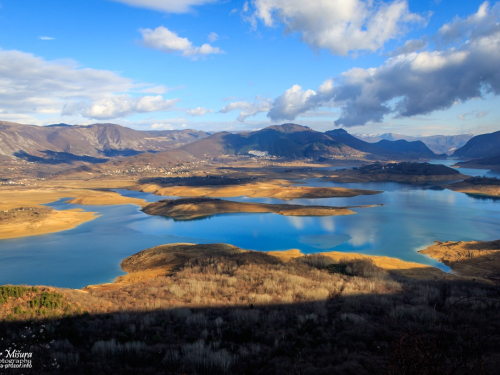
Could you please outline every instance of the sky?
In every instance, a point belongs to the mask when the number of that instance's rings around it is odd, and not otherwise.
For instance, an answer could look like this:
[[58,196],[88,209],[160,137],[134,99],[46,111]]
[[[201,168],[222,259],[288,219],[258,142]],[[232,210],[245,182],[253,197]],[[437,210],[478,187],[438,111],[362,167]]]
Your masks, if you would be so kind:
[[247,131],[284,123],[297,123],[321,131],[342,127],[351,133],[378,134],[390,132],[413,135],[456,134],[482,134],[500,130],[500,2],[441,0],[251,0],[247,1],[225,0],[0,0],[0,120],[35,125],[113,123],[141,130],[195,129],[209,131]]

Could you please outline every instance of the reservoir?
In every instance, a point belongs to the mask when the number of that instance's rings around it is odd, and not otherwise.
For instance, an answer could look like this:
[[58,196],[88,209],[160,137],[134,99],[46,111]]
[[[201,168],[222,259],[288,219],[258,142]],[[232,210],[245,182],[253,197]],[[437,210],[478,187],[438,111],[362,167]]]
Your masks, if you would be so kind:
[[[198,243],[228,243],[246,249],[261,251],[299,249],[304,253],[336,251],[388,256],[435,266],[448,271],[447,267],[416,251],[439,241],[495,240],[500,238],[500,200],[454,192],[431,185],[415,185],[395,183],[335,183],[314,179],[299,181],[310,186],[332,186],[378,190],[383,190],[382,194],[344,198],[298,199],[287,202],[266,198],[227,198],[233,200],[272,203],[339,206],[380,205],[375,207],[354,209],[355,215],[324,217],[298,217],[252,213],[217,215],[207,218],[188,221],[175,221],[169,218],[146,215],[135,205],[101,206],[82,206],[65,203],[68,198],[46,205],[58,210],[81,208],[102,216],[70,230],[49,234],[0,241],[0,284],[26,284],[79,288],[92,284],[111,282],[122,273],[119,264],[123,259],[141,250],[162,244],[179,242]],[[117,189],[121,195],[154,201],[166,198],[152,194]],[[496,176],[486,170],[459,169],[463,174]]]

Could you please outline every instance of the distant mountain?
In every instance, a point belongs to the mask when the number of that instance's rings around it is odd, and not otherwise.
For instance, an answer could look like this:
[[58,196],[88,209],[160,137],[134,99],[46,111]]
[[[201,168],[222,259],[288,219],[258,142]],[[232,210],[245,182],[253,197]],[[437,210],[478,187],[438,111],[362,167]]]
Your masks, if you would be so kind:
[[457,149],[463,146],[466,142],[470,140],[473,136],[472,134],[463,134],[461,135],[453,135],[449,136],[441,135],[422,137],[419,139],[423,142],[434,152],[440,154],[446,154],[450,155]]
[[55,124],[45,125],[45,127],[70,127],[74,125],[71,125],[63,123],[58,123],[60,124]]
[[202,131],[191,130],[153,131],[140,131],[114,124],[97,124],[86,126],[73,126],[65,124],[56,124],[45,127],[41,126],[25,125],[0,121],[0,156],[9,157],[17,157],[32,161],[56,163],[69,162],[76,160],[82,160],[82,157],[91,158],[85,161],[101,162],[110,157],[121,156],[130,156],[145,152],[159,152],[171,149],[209,136],[209,134]]
[[234,134],[226,132],[218,133],[204,139],[181,147],[180,149],[200,158],[207,157],[212,157],[224,155],[248,155],[249,151],[258,151],[265,152],[273,156],[295,158],[329,156],[327,155],[362,156],[361,152],[331,138],[327,135],[323,133],[315,131],[307,127],[294,124],[285,124],[277,126],[271,126],[258,131]]
[[474,136],[472,134],[452,135],[419,136],[410,136],[394,133],[385,133],[380,135],[368,134],[355,134],[354,136],[357,138],[365,141],[371,143],[379,142],[380,140],[397,141],[395,140],[417,141],[421,141],[432,151],[437,154],[447,154],[451,155],[455,150],[461,147]]
[[253,151],[266,152],[272,156],[295,158],[313,158],[337,156],[356,157],[368,156],[388,158],[414,159],[423,158],[433,158],[437,156],[420,141],[410,142],[401,140],[395,142],[383,141],[373,144],[357,139],[342,129],[338,129],[322,133],[301,125],[291,124],[270,126],[258,131],[234,134],[227,132],[218,133],[199,141],[181,147],[180,149],[200,158],[207,157],[214,157],[224,155],[247,155]]
[[492,133],[479,135],[474,137],[467,142],[464,146],[456,150],[453,154],[453,156],[464,158],[472,159],[481,158],[486,158],[495,156],[500,155],[500,131]]
[[343,129],[335,129],[335,130],[324,132],[333,139],[355,149],[378,156],[389,157],[420,158],[431,158],[436,157],[436,154],[429,149],[422,141],[414,141],[398,140],[392,141],[384,139],[374,143],[369,143],[351,135]]

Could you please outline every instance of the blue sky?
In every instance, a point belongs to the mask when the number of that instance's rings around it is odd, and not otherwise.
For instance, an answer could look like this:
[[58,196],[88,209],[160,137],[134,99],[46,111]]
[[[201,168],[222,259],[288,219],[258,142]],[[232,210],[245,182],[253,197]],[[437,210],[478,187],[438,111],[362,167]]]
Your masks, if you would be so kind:
[[0,0],[0,120],[41,125],[56,123],[84,124],[111,122],[142,130],[195,128],[208,131],[257,129],[274,124],[294,122],[323,131],[342,126],[352,133],[454,134],[461,133],[482,133],[500,130],[500,3],[476,1],[459,2],[450,0],[408,1],[330,0],[264,0],[240,1],[208,0],[88,0],[79,2],[63,0]]

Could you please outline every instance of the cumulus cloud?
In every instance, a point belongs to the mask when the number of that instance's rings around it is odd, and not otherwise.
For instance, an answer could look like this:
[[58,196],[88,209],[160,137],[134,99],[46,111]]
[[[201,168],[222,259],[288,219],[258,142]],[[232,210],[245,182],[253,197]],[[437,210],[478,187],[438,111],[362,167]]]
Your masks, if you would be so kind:
[[198,6],[206,4],[213,3],[217,2],[217,0],[114,0],[114,1],[123,3],[132,6],[154,10],[169,13],[185,13],[191,11],[194,6]]
[[294,119],[298,116],[308,111],[317,107],[321,103],[324,105],[330,100],[333,93],[334,87],[333,79],[328,79],[320,85],[317,91],[309,90],[303,90],[301,86],[297,85],[292,86],[290,89],[286,90],[284,94],[274,100],[272,107],[268,114],[268,116],[274,121],[285,119]]
[[102,120],[124,117],[137,113],[141,113],[165,111],[174,107],[178,100],[177,99],[169,100],[164,100],[161,95],[155,96],[132,97],[126,94],[122,95],[117,95],[104,98],[90,102],[86,101],[70,102],[65,104],[62,111],[62,115],[72,115],[79,114],[87,118]]
[[186,38],[180,37],[175,33],[163,26],[160,26],[153,30],[151,29],[141,29],[139,30],[143,37],[142,44],[147,47],[159,50],[166,53],[179,53],[185,57],[190,57],[194,59],[212,54],[220,54],[225,52],[219,48],[211,46],[210,44],[206,43],[199,47],[193,46],[192,42]]
[[207,112],[209,113],[213,113],[213,110],[211,109],[207,111],[207,109],[202,107],[198,107],[196,108],[185,111],[187,112],[185,113],[191,116],[202,116],[206,114]]
[[239,110],[238,121],[243,122],[249,117],[257,115],[259,113],[266,112],[270,110],[272,105],[272,100],[267,98],[263,98],[257,97],[254,102],[242,101],[232,102],[225,106],[220,110],[220,113],[227,113],[235,110]]
[[[111,113],[119,117],[126,113],[130,114],[134,111],[143,112],[162,110],[170,105],[172,101],[165,101],[159,96],[131,97],[128,93],[137,92],[155,86],[136,82],[128,78],[123,77],[112,71],[81,68],[73,61],[48,61],[30,54],[18,51],[6,51],[0,50],[0,114],[39,114],[80,113],[86,117],[99,118],[111,118]],[[117,109],[122,101],[121,110]]]
[[[340,75],[334,88],[331,79],[327,81],[328,90],[304,90],[298,86],[294,86],[275,100],[268,116],[273,120],[283,119],[292,120],[298,115],[306,111],[327,105],[334,105],[340,107],[342,112],[340,118],[335,121],[335,125],[352,126],[363,125],[369,122],[381,122],[384,116],[390,114],[403,117],[427,114],[437,110],[449,109],[455,102],[464,102],[481,96],[485,93],[500,95],[500,70],[498,64],[500,60],[500,29],[497,22],[500,18],[500,4],[488,9],[483,3],[478,13],[488,12],[479,19],[476,14],[465,20],[455,20],[453,24],[468,24],[470,28],[462,32],[470,36],[461,46],[443,50],[415,52],[390,58],[380,67],[368,69],[354,68]],[[481,23],[481,32],[476,32],[477,23]],[[489,26],[484,25],[487,18]]]
[[497,2],[492,9],[487,1],[481,4],[481,5],[476,13],[464,19],[456,18],[453,22],[443,25],[439,30],[434,39],[439,45],[444,45],[463,42],[469,39],[476,39],[490,36],[499,32],[500,28],[499,20],[500,6]]
[[297,0],[253,0],[250,8],[247,2],[243,8],[244,19],[249,21],[255,28],[259,20],[268,27],[283,23],[285,33],[298,32],[301,36],[301,40],[315,49],[328,49],[332,53],[338,55],[346,55],[350,52],[379,50],[386,42],[399,36],[405,32],[409,24],[426,22],[422,16],[409,12],[407,0],[397,0],[390,2],[366,0],[313,0],[309,1]]

